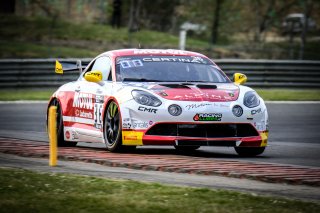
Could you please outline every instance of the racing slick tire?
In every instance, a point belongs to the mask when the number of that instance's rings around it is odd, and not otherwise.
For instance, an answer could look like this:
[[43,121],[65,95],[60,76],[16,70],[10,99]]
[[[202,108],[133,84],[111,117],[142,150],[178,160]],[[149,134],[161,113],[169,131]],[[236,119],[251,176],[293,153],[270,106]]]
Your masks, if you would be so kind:
[[174,146],[177,151],[185,152],[192,151],[196,150],[200,148],[200,146]]
[[236,152],[238,153],[238,155],[246,157],[253,157],[259,155],[263,153],[265,149],[265,147],[234,147]]
[[103,128],[105,142],[107,149],[112,152],[122,152],[131,151],[135,150],[136,146],[123,146],[122,143],[122,136],[121,119],[119,107],[116,102],[112,101],[108,104],[107,109],[105,114],[104,123],[104,130]]
[[[56,99],[55,99],[51,102],[50,106],[56,106],[57,108],[56,114],[57,136],[57,146],[60,147],[73,147],[77,145],[77,142],[73,142],[65,141],[64,138],[64,132],[63,119],[60,105],[58,100]],[[49,123],[49,118],[48,121]],[[49,110],[48,111],[49,113]]]

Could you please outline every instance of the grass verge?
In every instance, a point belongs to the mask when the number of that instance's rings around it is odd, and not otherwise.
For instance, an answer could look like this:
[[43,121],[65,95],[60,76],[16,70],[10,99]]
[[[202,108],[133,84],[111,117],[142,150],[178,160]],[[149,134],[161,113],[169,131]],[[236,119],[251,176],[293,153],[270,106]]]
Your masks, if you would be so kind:
[[48,100],[55,90],[56,89],[45,89],[41,90],[37,89],[8,89],[6,90],[0,90],[0,101],[8,101],[27,100]]
[[[258,94],[266,101],[320,101],[320,90],[318,89],[311,90],[307,89],[303,90],[302,89],[298,90],[282,89],[257,89]],[[48,100],[55,90],[56,89],[45,89],[41,90],[37,89],[10,89],[6,90],[2,89],[4,90],[0,90],[0,101],[4,101],[27,100]]]
[[91,177],[61,174],[53,174],[37,173],[23,170],[2,168],[0,171],[0,178],[1,182],[0,191],[0,205],[3,212],[110,212],[173,212],[177,213],[182,212],[239,212],[237,213],[246,212],[306,212],[310,213],[318,211],[320,207],[318,204],[282,199],[218,190],[213,190],[198,188],[178,187],[129,181],[115,180]]
[[266,101],[320,101],[320,90],[318,89],[301,89],[297,90],[291,89],[257,89],[258,94]]

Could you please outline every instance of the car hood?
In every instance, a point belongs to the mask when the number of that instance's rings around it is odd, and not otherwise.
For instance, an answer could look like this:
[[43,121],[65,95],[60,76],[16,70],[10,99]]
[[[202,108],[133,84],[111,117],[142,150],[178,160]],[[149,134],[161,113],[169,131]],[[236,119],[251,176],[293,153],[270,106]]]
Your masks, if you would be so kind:
[[141,87],[150,91],[160,96],[165,99],[171,100],[184,101],[199,101],[219,102],[234,101],[238,99],[239,93],[239,87],[233,83],[221,84],[222,83],[217,84],[195,83],[157,83],[159,84],[151,83],[139,83],[135,84],[129,83],[135,87]]

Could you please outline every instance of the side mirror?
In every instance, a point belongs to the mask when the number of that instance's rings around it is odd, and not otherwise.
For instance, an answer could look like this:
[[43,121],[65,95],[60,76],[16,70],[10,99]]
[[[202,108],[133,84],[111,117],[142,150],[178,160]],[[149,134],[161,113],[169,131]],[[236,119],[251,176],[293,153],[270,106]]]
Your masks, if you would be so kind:
[[88,82],[93,82],[97,83],[101,81],[102,81],[102,72],[97,70],[93,71],[90,71],[86,73],[85,74],[84,76],[85,80],[90,81]]
[[245,74],[239,73],[235,73],[233,76],[233,80],[236,84],[241,85],[245,84],[247,80],[247,78]]

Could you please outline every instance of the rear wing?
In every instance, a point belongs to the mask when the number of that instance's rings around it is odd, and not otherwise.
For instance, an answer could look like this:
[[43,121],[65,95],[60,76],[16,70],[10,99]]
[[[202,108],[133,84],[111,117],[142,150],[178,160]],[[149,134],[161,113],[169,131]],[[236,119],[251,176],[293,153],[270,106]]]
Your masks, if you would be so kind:
[[81,75],[83,68],[84,70],[85,66],[82,66],[81,60],[77,60],[76,63],[62,62],[61,63],[57,60],[56,59],[55,68],[55,73],[59,74],[63,74],[65,72],[72,72],[79,71]]

